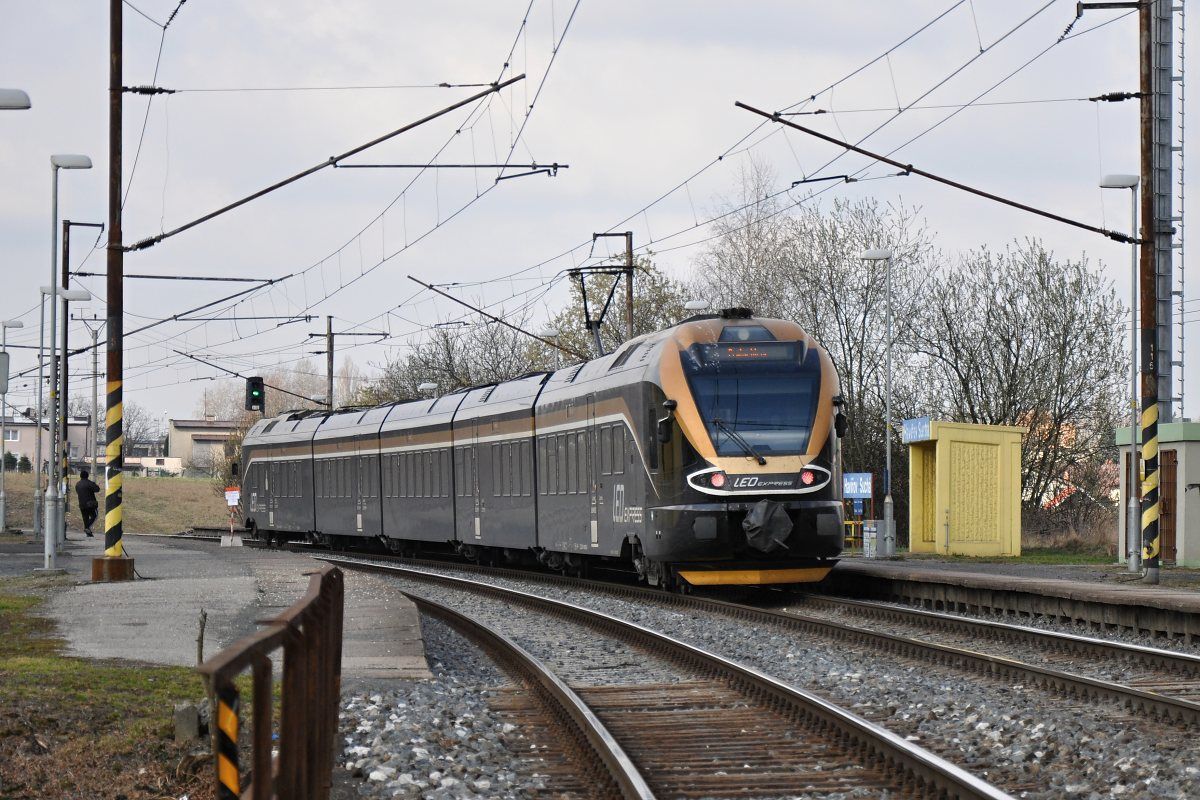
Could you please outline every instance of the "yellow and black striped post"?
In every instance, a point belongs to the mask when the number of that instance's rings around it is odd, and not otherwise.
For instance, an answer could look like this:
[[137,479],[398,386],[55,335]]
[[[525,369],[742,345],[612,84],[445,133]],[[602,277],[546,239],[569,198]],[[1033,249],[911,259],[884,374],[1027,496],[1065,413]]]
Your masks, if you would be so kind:
[[122,382],[110,380],[107,385],[106,406],[106,474],[105,519],[105,557],[123,557],[122,492],[123,448],[123,415]]
[[216,739],[216,767],[218,783],[218,800],[237,800],[240,796],[240,776],[238,762],[238,725],[239,695],[232,683],[225,683],[217,688]]
[[1156,238],[1159,234],[1154,193],[1153,126],[1154,111],[1153,44],[1152,30],[1154,2],[1139,3],[1140,90],[1141,170],[1140,193],[1141,219],[1141,240],[1139,246],[1138,298],[1140,311],[1141,369],[1141,421],[1143,470],[1141,516],[1144,582],[1155,584],[1159,583],[1160,555],[1159,521],[1160,513],[1160,484],[1158,426],[1160,413],[1158,375],[1158,353],[1157,330],[1158,302]]
[[[1142,515],[1141,522],[1143,551],[1142,556],[1147,582],[1158,583],[1160,560],[1159,519],[1160,515],[1160,481],[1158,431],[1158,399],[1156,390],[1153,397],[1144,397],[1141,417],[1143,477],[1142,486]],[[1143,375],[1143,383],[1157,384],[1157,376],[1152,372],[1148,379]]]
[[[122,45],[123,25],[121,0],[110,0],[109,150],[110,168],[108,194],[108,224],[106,294],[106,366],[107,374],[106,415],[106,471],[104,527],[105,533],[105,563],[93,564],[93,577],[104,575],[106,579],[132,577],[132,567],[126,562],[114,562],[110,559],[124,559],[122,515],[123,423],[122,385],[123,381],[123,257],[121,207],[122,149]],[[118,564],[129,569],[117,569]]]

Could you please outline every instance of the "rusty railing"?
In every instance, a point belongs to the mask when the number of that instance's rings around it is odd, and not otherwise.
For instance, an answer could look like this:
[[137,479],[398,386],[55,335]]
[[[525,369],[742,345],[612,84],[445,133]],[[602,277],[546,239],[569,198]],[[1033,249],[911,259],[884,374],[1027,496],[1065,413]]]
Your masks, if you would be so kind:
[[[344,591],[342,571],[325,564],[312,574],[304,596],[279,616],[264,623],[266,627],[242,639],[204,662],[197,670],[206,678],[213,710],[211,723],[218,798],[225,800],[247,797],[256,800],[323,800],[329,798],[339,703]],[[243,786],[238,746],[240,696],[235,680],[248,669],[252,670],[251,757],[249,781]],[[278,726],[273,718],[273,664],[270,655],[282,647],[283,653],[280,715]]]

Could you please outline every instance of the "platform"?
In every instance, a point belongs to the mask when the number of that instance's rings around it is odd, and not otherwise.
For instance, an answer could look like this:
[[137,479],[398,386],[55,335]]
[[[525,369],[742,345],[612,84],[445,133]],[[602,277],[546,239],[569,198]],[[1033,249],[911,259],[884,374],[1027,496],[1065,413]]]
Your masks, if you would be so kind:
[[[1032,617],[1044,617],[1082,622],[1098,628],[1122,628],[1160,636],[1200,642],[1200,591],[1182,586],[1151,586],[1135,582],[1122,582],[1117,569],[1024,564],[1019,562],[967,564],[957,562],[907,561],[880,561],[852,558],[841,560],[822,587],[834,593],[903,602],[940,610],[982,611]],[[1074,573],[1074,579],[1050,576]]]
[[[57,559],[75,585],[52,594],[43,609],[54,621],[71,654],[93,658],[117,658],[185,666],[196,666],[200,609],[207,613],[204,654],[207,658],[256,628],[257,621],[273,617],[303,596],[314,561],[302,554],[256,548],[222,548],[213,543],[163,537],[126,535],[126,549],[135,559],[139,579],[121,583],[90,583],[91,557],[103,554],[102,538],[83,539],[81,533],[71,532],[66,553]],[[346,572],[342,673],[345,679],[419,679],[429,677],[416,607],[379,576]],[[0,575],[28,575],[42,563],[40,544],[15,542],[4,544]]]

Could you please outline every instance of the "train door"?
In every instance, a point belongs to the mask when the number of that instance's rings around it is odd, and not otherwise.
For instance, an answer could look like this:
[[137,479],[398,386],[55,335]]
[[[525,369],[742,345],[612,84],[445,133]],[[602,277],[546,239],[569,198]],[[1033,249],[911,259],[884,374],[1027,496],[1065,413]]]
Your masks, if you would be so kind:
[[589,505],[590,513],[590,548],[599,548],[599,527],[601,496],[598,465],[596,461],[598,456],[596,420],[596,403],[594,394],[589,394],[587,401],[587,424],[583,438],[585,452],[580,455],[584,466],[584,474],[580,477],[587,482],[590,499]]

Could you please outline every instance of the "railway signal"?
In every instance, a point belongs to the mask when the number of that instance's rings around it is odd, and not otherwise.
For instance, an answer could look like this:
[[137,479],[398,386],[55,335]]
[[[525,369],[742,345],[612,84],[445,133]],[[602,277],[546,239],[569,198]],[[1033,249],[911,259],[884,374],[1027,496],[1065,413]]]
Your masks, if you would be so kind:
[[253,411],[265,412],[265,396],[264,381],[262,377],[254,376],[246,379],[245,405],[246,410]]

